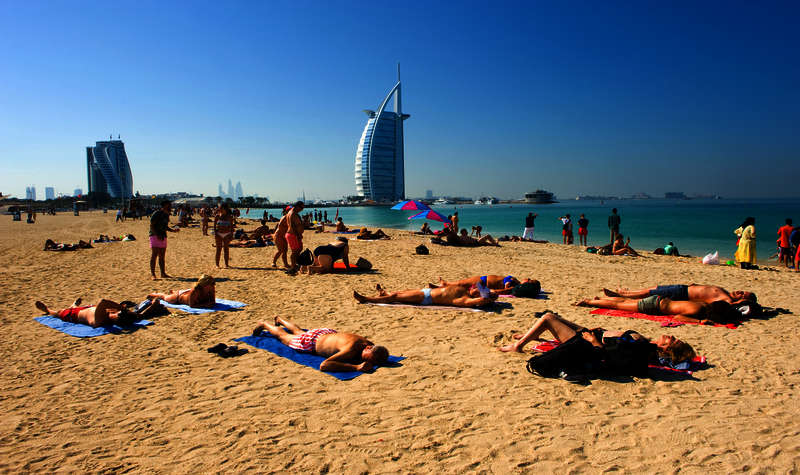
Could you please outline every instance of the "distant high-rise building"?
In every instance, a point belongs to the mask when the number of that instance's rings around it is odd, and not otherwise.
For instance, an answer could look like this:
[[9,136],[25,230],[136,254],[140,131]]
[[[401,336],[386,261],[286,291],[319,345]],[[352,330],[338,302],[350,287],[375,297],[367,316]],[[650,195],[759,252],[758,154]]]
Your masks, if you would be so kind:
[[88,193],[105,192],[114,198],[122,198],[127,199],[133,197],[132,175],[129,163],[122,140],[97,141],[95,147],[86,147],[87,159]]
[[53,187],[46,187],[45,190],[46,200],[51,200],[55,199],[55,191]]
[[35,201],[36,199],[36,191],[35,186],[28,186],[30,187],[26,187],[26,200],[31,200]]
[[[365,110],[368,119],[358,145],[355,161],[356,194],[375,201],[395,201],[405,199],[404,172],[404,146],[403,123],[410,115],[402,113],[401,98],[401,85],[398,66],[398,81],[380,105],[377,111]],[[391,96],[394,96],[394,112],[385,110]]]
[[76,197],[81,196],[83,193],[81,188],[76,188],[75,190],[74,188],[73,196]]
[[232,199],[234,194],[234,192],[232,184],[231,179],[228,180],[227,192],[226,197]]
[[226,197],[222,187],[222,184],[218,184],[218,196],[222,198]]
[[428,199],[433,199],[433,191],[431,190],[426,190],[425,198]]
[[237,201],[244,197],[241,182],[237,182],[234,192],[234,198],[233,196],[234,201]]

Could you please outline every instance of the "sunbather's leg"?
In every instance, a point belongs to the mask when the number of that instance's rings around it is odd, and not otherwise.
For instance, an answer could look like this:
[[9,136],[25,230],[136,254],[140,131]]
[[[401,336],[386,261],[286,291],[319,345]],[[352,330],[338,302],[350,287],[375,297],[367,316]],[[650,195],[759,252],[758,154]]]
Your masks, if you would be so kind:
[[540,337],[545,330],[549,331],[559,342],[564,342],[575,336],[577,331],[581,327],[551,312],[548,312],[541,316],[531,328],[528,332],[527,332],[517,341],[510,345],[500,347],[499,350],[507,352],[512,351],[521,352],[524,346],[529,342]]
[[596,307],[600,308],[615,309],[636,312],[638,311],[638,300],[631,299],[620,297],[613,297],[597,298],[591,299],[587,299],[577,303],[576,306]]
[[178,303],[179,296],[179,292],[173,292],[169,293],[154,293],[148,294],[148,298],[154,299],[158,299],[166,301],[168,303],[174,304]]
[[253,331],[253,335],[256,336],[260,335],[265,329],[272,335],[279,339],[283,344],[288,346],[294,337],[294,335],[286,332],[283,328],[269,323],[265,321],[261,321]]
[[274,320],[276,326],[281,325],[285,327],[293,334],[298,335],[304,333],[302,329],[292,322],[280,316],[276,316]]
[[419,304],[423,302],[424,298],[423,292],[419,290],[407,290],[405,291],[395,292],[388,294],[371,297],[364,296],[355,291],[352,293],[355,299],[362,303],[400,303]]
[[36,301],[35,304],[36,308],[48,315],[53,316],[57,316],[59,312],[53,311],[51,311],[47,305],[40,301]]
[[653,287],[644,289],[636,290],[631,290],[619,289],[616,291],[612,291],[609,289],[604,288],[603,291],[606,296],[611,297],[621,297],[635,299],[640,299],[645,298],[651,296],[650,291],[655,290],[657,287]]

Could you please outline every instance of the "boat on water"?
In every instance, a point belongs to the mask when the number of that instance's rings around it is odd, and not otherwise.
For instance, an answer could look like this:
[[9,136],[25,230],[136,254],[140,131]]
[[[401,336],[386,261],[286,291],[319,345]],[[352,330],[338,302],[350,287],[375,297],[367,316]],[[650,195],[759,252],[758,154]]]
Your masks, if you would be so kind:
[[553,193],[544,190],[538,189],[533,192],[529,192],[525,194],[525,200],[527,203],[540,204],[545,204],[556,203],[555,197]]
[[436,205],[445,205],[454,204],[457,203],[453,200],[445,198],[439,198],[433,203]]
[[498,203],[499,202],[496,198],[492,197],[482,197],[476,200],[475,199],[474,204],[479,205],[493,205]]

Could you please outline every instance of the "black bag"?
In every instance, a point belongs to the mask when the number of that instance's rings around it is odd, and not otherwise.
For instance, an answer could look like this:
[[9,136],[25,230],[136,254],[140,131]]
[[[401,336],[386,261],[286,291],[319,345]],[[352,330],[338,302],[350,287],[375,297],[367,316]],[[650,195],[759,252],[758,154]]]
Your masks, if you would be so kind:
[[600,361],[598,357],[601,350],[596,348],[579,333],[555,348],[542,354],[529,359],[527,365],[528,372],[551,378],[560,377],[562,373],[571,374],[586,374],[596,370]]
[[648,364],[654,351],[654,345],[644,339],[638,340],[629,336],[629,332],[627,332],[619,337],[610,337],[603,340],[604,351],[603,362],[603,370],[613,374],[631,376],[641,376],[647,373]]
[[428,249],[425,245],[421,244],[420,245],[416,247],[416,254],[423,255],[427,255],[429,254],[429,250]]

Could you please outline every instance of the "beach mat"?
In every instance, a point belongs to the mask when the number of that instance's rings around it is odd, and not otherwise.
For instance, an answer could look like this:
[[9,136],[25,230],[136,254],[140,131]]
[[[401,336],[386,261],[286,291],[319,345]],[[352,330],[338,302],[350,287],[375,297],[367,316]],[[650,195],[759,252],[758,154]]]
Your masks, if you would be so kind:
[[490,306],[479,308],[436,305],[420,305],[396,303],[377,303],[365,302],[365,304],[378,306],[391,307],[407,307],[434,310],[455,310],[473,312],[494,312],[498,310],[514,308],[509,302],[496,302]]
[[[591,311],[590,314],[632,318],[641,319],[659,322],[666,327],[670,327],[679,326],[684,324],[697,325],[702,325],[698,322],[675,321],[675,315],[661,315],[657,316],[622,310],[597,308]],[[738,328],[737,324],[729,323],[727,324],[722,324],[706,325],[704,326],[723,327],[734,329]]]
[[362,269],[351,263],[347,268],[343,262],[338,261],[333,264],[333,271],[337,273],[349,273],[353,274],[362,273],[371,273],[375,271],[375,268],[366,269]]
[[74,337],[83,338],[95,337],[111,333],[116,334],[134,331],[144,326],[152,324],[152,322],[147,320],[141,320],[134,322],[129,326],[121,327],[116,325],[94,328],[89,325],[67,322],[52,316],[41,316],[33,319],[38,322],[53,329]]
[[[650,364],[649,363],[648,368],[661,371],[673,372],[688,375],[692,375],[694,371],[700,370],[705,368],[707,364],[706,356],[695,356],[692,360],[683,362],[678,365]],[[533,351],[545,353],[559,346],[560,342],[556,340],[549,340],[541,343],[534,347]]]
[[[302,353],[288,347],[267,332],[259,336],[247,336],[234,339],[234,341],[245,343],[256,348],[268,351],[278,356],[291,360],[298,364],[310,367],[319,371],[320,365],[326,358],[317,355],[306,353]],[[322,372],[341,380],[351,380],[365,373],[358,371],[351,371],[349,372]],[[390,356],[387,361],[391,364],[397,363],[406,358],[401,356]]]
[[539,295],[535,297],[517,297],[511,294],[501,294],[497,297],[502,298],[526,298],[544,300],[548,300],[550,296],[548,296],[551,292],[544,291],[540,291]]
[[182,304],[170,304],[163,300],[158,300],[161,304],[168,308],[180,310],[187,313],[196,314],[200,314],[221,311],[228,311],[245,307],[247,304],[241,302],[217,298],[214,308],[195,308]]

